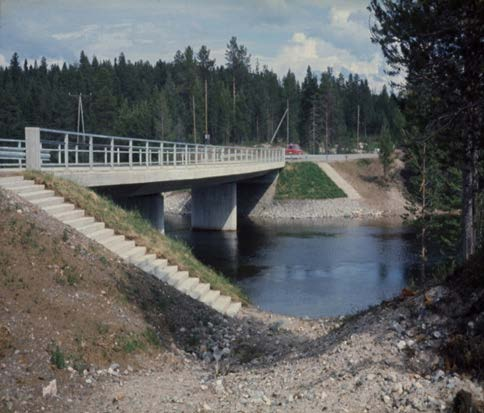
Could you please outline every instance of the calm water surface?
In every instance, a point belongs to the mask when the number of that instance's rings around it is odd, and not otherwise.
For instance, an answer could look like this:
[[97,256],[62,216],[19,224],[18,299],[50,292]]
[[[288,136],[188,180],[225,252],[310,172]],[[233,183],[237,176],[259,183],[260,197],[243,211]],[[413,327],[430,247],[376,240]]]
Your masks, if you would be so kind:
[[418,264],[418,249],[414,234],[404,227],[386,222],[339,221],[330,223],[294,222],[280,224],[245,222],[239,222],[239,230],[235,232],[203,232],[190,230],[189,219],[167,216],[166,230],[169,235],[184,241],[192,247],[194,253],[200,260],[232,278],[245,290],[252,302],[265,310],[288,315],[316,317],[343,315],[362,309],[399,294],[402,288],[407,285]]

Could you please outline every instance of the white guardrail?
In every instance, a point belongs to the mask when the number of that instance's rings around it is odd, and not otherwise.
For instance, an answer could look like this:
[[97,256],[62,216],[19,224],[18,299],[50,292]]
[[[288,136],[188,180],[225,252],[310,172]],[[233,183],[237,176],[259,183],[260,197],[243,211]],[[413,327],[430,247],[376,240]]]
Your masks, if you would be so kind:
[[[37,169],[44,168],[58,168],[135,167],[176,166],[220,163],[269,162],[283,162],[285,158],[284,148],[261,148],[206,145],[142,139],[65,131],[39,128],[26,128],[26,141],[0,139],[0,166]],[[13,148],[2,151],[3,147]]]
[[11,139],[0,139],[0,168],[20,168],[20,169],[25,167],[25,141],[21,140]]

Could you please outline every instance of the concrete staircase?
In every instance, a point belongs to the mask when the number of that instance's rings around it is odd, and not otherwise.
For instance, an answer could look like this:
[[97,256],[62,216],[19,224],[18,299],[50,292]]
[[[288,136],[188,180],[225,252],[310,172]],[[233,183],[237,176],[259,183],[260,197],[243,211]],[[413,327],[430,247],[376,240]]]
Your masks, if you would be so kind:
[[98,222],[92,217],[86,215],[84,210],[76,208],[73,204],[65,202],[64,198],[55,195],[54,191],[45,189],[45,185],[38,185],[32,180],[24,180],[22,176],[0,177],[0,187],[14,192],[27,201],[42,209],[54,218],[82,233],[87,237],[97,242],[126,261],[151,274],[182,292],[207,305],[221,313],[233,317],[241,307],[241,303],[232,301],[230,297],[221,295],[220,291],[211,289],[210,284],[200,282],[198,277],[190,277],[188,271],[180,271],[177,265],[169,265],[166,259],[159,259],[155,254],[148,254],[145,247],[137,246],[134,241],[128,240],[122,235],[116,235],[112,229],[107,228],[103,222]]

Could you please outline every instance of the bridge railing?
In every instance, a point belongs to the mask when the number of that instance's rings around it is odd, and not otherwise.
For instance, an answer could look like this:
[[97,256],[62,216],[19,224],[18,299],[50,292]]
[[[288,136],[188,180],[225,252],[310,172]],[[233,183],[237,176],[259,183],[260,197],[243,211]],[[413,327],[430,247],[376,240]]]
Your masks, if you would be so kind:
[[[218,146],[142,139],[94,134],[88,134],[40,128],[26,128],[26,138],[27,168],[31,163],[32,169],[47,168],[70,168],[123,167],[134,168],[139,167],[172,166],[207,164],[219,163],[278,162],[284,161],[284,148],[256,148],[229,146]],[[40,158],[35,154],[39,152],[43,154]]]
[[16,139],[0,139],[0,168],[21,168],[25,167],[25,141]]

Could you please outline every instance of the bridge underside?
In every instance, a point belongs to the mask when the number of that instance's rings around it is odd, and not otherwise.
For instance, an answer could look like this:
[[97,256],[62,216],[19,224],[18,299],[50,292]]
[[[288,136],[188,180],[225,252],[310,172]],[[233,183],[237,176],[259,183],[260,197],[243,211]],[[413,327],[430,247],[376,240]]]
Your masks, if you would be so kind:
[[158,229],[164,232],[163,192],[184,189],[192,189],[192,228],[206,230],[237,230],[237,217],[238,193],[242,203],[242,212],[250,212],[259,199],[263,197],[267,189],[275,179],[280,168],[284,167],[284,162],[273,162],[269,164],[245,164],[190,166],[151,168],[115,168],[103,170],[70,169],[53,170],[55,175],[73,181],[107,195],[120,205],[128,209],[136,209]]

